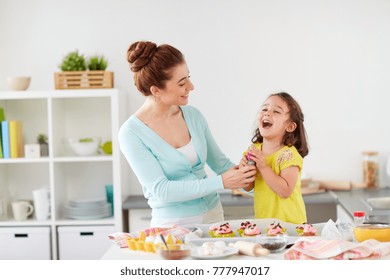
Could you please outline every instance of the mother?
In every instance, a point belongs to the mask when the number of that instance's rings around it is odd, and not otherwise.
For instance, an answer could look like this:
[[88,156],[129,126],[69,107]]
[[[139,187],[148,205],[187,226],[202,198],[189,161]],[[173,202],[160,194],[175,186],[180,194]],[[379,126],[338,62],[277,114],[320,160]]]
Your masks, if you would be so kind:
[[[168,44],[158,46],[152,42],[140,41],[131,44],[127,52],[127,59],[134,74],[134,81],[137,88],[146,98],[144,103],[121,127],[119,131],[119,144],[122,151],[142,186],[144,195],[152,209],[151,227],[166,227],[197,223],[210,223],[224,220],[223,211],[218,192],[219,190],[245,187],[254,181],[255,169],[252,165],[239,169],[221,152],[212,135],[205,119],[198,109],[188,105],[189,93],[195,88],[190,80],[189,71],[183,55],[180,51]],[[210,177],[206,176],[205,167],[206,162],[217,175]]]

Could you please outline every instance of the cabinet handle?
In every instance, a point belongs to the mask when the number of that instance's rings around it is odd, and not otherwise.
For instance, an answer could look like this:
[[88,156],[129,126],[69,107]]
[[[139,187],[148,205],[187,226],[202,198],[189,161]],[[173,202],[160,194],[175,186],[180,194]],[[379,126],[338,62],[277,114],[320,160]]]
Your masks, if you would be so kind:
[[95,234],[92,232],[80,232],[80,236],[92,236]]
[[14,237],[17,238],[28,238],[28,234],[14,234]]

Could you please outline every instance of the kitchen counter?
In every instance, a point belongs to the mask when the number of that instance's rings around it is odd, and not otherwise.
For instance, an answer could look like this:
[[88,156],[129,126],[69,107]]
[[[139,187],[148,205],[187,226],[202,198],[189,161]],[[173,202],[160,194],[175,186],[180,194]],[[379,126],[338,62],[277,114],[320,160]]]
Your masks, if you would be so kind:
[[[120,248],[115,242],[105,253],[102,258],[104,260],[162,260],[159,254],[140,251],[130,250],[127,248]],[[210,224],[195,224],[194,226],[198,228],[202,233],[202,237],[199,237],[192,233],[185,237],[185,242],[193,247],[194,251],[196,251],[196,247],[200,246],[205,242],[223,241],[227,245],[230,243],[240,240],[247,240],[250,242],[257,242],[252,239],[241,238],[237,236],[233,238],[211,238],[207,232]],[[252,256],[237,254],[227,255],[221,258],[225,260],[284,260],[284,253],[289,249],[285,249],[280,252],[272,253],[265,256],[254,257]],[[287,244],[293,244],[297,242],[297,240],[301,240],[301,237],[298,237],[296,233],[296,224],[286,223],[280,221],[286,230],[288,240]],[[260,228],[266,228],[275,219],[258,219],[254,221]],[[317,229],[320,234],[322,234],[324,227],[327,223],[319,223],[317,224],[313,224]],[[230,223],[233,229],[238,228],[242,220],[232,220]],[[316,237],[304,237],[309,240],[317,240],[320,238],[329,239],[325,237],[318,236]],[[383,259],[390,259],[390,253],[380,258]],[[340,251],[332,249],[332,253],[337,252],[336,255],[340,253]],[[390,242],[384,244],[384,246],[390,246]],[[357,245],[359,243],[353,242]]]
[[386,197],[390,196],[390,187],[382,187],[384,188],[364,189],[356,189],[348,191],[331,191],[337,199],[338,203],[345,211],[349,215],[352,220],[353,218],[353,212],[358,211],[364,211],[366,214],[366,218],[371,222],[379,221],[380,222],[390,222],[390,210],[386,209],[384,210],[380,210],[372,208],[366,201],[367,198]]
[[[365,200],[367,198],[390,196],[390,187],[382,187],[384,188],[366,189],[356,189],[345,191],[327,191],[322,193],[305,195],[303,197],[306,205],[311,204],[322,204],[320,203],[340,204],[353,218],[353,211],[364,211],[368,213],[372,210]],[[246,196],[239,196],[233,195],[229,192],[221,192],[220,195],[222,205],[227,207],[244,206],[253,206],[253,198]],[[123,203],[123,210],[140,209],[150,209],[146,199],[141,195],[135,195],[133,196],[129,196]]]

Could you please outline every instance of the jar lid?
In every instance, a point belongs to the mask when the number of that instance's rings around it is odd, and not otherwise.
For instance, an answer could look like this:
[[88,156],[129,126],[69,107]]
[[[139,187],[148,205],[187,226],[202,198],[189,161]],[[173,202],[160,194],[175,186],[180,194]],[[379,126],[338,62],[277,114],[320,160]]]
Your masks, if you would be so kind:
[[354,213],[354,217],[364,217],[365,216],[365,212],[363,211],[355,211]]
[[371,156],[378,155],[378,152],[376,151],[363,151],[362,154],[365,155]]

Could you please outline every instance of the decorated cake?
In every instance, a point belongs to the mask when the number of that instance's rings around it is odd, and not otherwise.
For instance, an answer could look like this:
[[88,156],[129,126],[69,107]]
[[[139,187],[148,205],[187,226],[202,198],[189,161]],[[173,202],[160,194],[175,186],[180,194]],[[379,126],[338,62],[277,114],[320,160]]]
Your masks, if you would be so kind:
[[317,230],[312,224],[308,223],[303,223],[303,224],[296,226],[296,230],[298,234],[298,236],[314,236],[318,235],[317,232]]
[[261,233],[261,229],[260,231],[259,227],[255,224],[251,225],[249,227],[245,228],[243,234],[240,236],[250,237],[254,237],[252,236],[260,235]]
[[283,228],[280,223],[276,222],[274,222],[270,224],[267,229],[266,232],[268,236],[275,236],[280,234],[284,234],[286,232],[286,228]]
[[237,231],[241,237],[244,233],[245,229],[253,225],[252,224],[250,221],[245,221],[241,223],[239,229],[238,227]]
[[209,229],[209,235],[214,238],[227,237],[234,237],[235,235],[229,223],[227,221],[226,223],[215,226],[211,226]]

